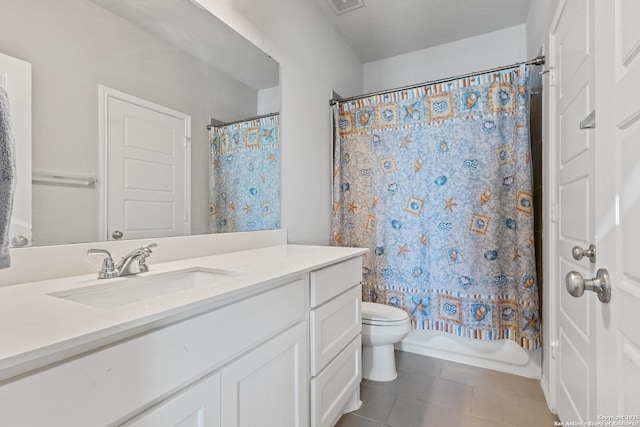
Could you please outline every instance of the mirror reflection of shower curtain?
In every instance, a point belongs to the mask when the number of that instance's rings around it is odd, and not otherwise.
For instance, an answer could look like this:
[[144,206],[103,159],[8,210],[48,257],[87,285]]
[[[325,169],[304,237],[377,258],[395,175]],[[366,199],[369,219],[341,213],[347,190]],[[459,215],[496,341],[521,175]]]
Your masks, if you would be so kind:
[[529,65],[516,68],[338,103],[334,109],[334,118],[337,123],[334,166],[332,245],[370,247],[363,264],[363,300],[387,304],[404,309],[410,314],[414,328],[435,330],[475,339],[511,339],[527,350],[540,346],[540,333],[533,225],[532,171],[529,143]]
[[228,125],[215,126],[210,129],[210,212],[209,219],[210,231],[215,233],[263,230],[280,228],[280,167],[279,114]]

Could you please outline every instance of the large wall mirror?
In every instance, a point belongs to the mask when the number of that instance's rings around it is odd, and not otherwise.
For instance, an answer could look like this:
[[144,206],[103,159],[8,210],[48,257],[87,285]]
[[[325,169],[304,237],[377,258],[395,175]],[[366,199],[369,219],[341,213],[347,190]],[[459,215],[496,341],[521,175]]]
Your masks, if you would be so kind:
[[[267,202],[262,187],[279,192],[279,175],[269,180],[262,168],[278,167],[279,64],[192,0],[11,0],[3,2],[0,18],[0,83],[9,89],[18,155],[18,188],[12,224],[13,246],[45,245],[192,234],[278,227],[279,223],[279,197]],[[233,186],[241,180],[220,172],[232,162],[242,165],[242,180],[255,171],[255,180],[242,184],[253,201],[232,201]],[[268,223],[246,222],[254,227],[243,228],[236,224],[235,212],[274,215]],[[260,153],[256,161],[244,156],[245,152]],[[211,190],[222,183],[226,191]]]

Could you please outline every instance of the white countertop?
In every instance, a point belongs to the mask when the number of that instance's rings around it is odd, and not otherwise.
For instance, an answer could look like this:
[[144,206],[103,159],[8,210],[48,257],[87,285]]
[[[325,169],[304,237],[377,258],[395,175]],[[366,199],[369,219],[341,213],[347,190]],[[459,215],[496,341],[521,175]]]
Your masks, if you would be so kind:
[[[123,339],[129,336],[167,324],[265,290],[270,286],[290,276],[294,276],[366,253],[367,249],[317,246],[283,245],[205,257],[154,264],[152,255],[148,260],[150,272],[125,277],[99,280],[96,273],[17,285],[0,288],[0,381]],[[231,277],[213,286],[202,286],[108,309],[98,308],[49,295],[71,289],[129,280],[193,267],[233,270],[247,274]]]

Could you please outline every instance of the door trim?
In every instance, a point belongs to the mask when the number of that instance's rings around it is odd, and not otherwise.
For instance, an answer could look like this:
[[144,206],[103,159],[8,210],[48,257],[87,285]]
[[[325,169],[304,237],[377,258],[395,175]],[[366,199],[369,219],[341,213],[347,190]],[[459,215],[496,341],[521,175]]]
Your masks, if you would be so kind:
[[[543,92],[546,94],[548,107],[546,116],[548,120],[547,135],[547,143],[543,144],[543,164],[547,165],[547,173],[543,173],[543,186],[546,195],[543,200],[543,253],[545,293],[549,296],[543,304],[547,306],[545,320],[546,325],[543,346],[544,355],[549,361],[549,372],[543,372],[543,379],[547,379],[547,403],[550,409],[555,413],[557,409],[556,394],[558,378],[558,364],[557,351],[559,339],[559,293],[561,289],[557,282],[558,274],[558,253],[557,249],[559,212],[558,203],[558,178],[555,169],[558,159],[557,149],[558,141],[558,91],[557,82],[558,66],[556,59],[557,54],[555,46],[556,34],[561,16],[567,4],[567,0],[561,0],[558,5],[548,33],[548,53],[546,57],[547,66],[550,72],[544,80],[545,87]],[[550,73],[556,73],[554,85],[550,81]]]
[[[98,123],[99,127],[98,166],[98,181],[96,185],[98,192],[99,205],[98,216],[98,228],[100,241],[108,241],[108,223],[107,219],[108,203],[107,197],[108,193],[108,182],[106,178],[107,169],[108,149],[107,143],[108,137],[108,104],[110,99],[115,99],[182,119],[186,125],[185,134],[187,141],[191,141],[191,116],[169,108],[100,84],[98,88],[99,104],[99,114]],[[186,225],[189,235],[191,230],[191,144],[185,142],[185,183],[186,188],[185,205],[187,209]]]

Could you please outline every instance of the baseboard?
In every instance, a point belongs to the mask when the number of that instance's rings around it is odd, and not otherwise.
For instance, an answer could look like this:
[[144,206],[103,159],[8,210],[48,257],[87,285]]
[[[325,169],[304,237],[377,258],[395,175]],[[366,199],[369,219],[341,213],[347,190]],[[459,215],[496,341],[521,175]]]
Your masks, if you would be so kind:
[[552,395],[551,391],[549,387],[549,383],[546,377],[543,372],[540,382],[543,393],[548,407],[551,412],[556,413],[555,403],[553,399],[552,400]]

